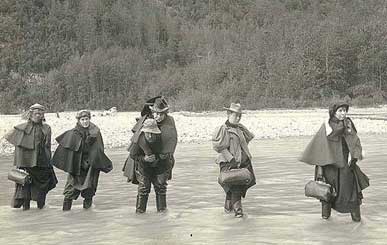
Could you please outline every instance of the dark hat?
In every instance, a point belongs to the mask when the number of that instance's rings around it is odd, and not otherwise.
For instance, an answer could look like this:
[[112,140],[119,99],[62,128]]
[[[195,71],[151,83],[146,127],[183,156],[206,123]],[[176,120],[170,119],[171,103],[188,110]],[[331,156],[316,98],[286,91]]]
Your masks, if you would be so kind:
[[345,102],[337,102],[335,103],[329,107],[329,115],[331,119],[335,114],[337,110],[341,107],[345,107],[347,112],[348,112],[349,108],[349,104]]
[[76,119],[78,119],[78,120],[83,117],[88,117],[89,119],[91,118],[91,114],[89,110],[84,110],[86,109],[78,111],[76,115]]
[[241,107],[242,106],[238,103],[231,103],[231,104],[229,108],[224,107],[222,108],[228,111],[235,112],[235,113],[242,114],[243,113]]
[[169,107],[167,103],[167,102],[164,97],[159,97],[161,98],[156,98],[152,106],[149,106],[150,110],[154,112],[164,112],[168,111]]

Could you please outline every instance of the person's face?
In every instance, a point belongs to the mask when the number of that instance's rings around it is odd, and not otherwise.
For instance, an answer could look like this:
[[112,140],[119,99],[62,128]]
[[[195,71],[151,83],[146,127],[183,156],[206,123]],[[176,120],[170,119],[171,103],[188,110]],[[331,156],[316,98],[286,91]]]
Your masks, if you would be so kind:
[[160,122],[164,120],[166,116],[166,114],[162,112],[157,112],[153,111],[152,114],[154,118],[156,121],[156,122]]
[[335,117],[339,120],[344,120],[346,117],[347,111],[345,107],[340,107],[336,110],[335,115]]
[[79,120],[80,125],[85,128],[89,127],[90,123],[90,118],[88,117],[81,117]]
[[31,117],[30,115],[31,121],[32,121],[36,123],[40,123],[43,120],[44,116],[44,112],[41,110],[33,110],[31,113]]
[[228,121],[233,124],[236,124],[240,122],[241,118],[242,115],[238,113],[232,112],[228,112]]

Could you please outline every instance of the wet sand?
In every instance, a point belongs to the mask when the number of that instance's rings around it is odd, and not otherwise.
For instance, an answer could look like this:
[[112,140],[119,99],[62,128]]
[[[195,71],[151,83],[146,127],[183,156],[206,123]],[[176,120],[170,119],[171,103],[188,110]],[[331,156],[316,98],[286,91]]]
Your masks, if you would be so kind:
[[101,173],[100,182],[92,210],[82,210],[82,198],[75,201],[70,212],[62,212],[63,191],[65,176],[62,171],[56,170],[59,181],[58,187],[49,193],[46,207],[42,210],[36,209],[36,203],[32,202],[30,212],[10,208],[9,204],[13,189],[13,184],[7,180],[7,173],[12,165],[12,157],[0,157],[0,244],[187,244],[331,244],[387,244],[387,179],[386,175],[387,167],[386,135],[369,136],[361,135],[363,146],[367,154],[365,160],[358,165],[371,178],[371,186],[364,191],[361,223],[353,223],[349,214],[339,214],[333,210],[331,218],[327,221],[321,219],[321,206],[318,201],[304,196],[304,186],[307,181],[313,178],[314,168],[296,160],[311,137],[253,141],[250,146],[253,157],[254,168],[258,183],[249,190],[243,204],[246,215],[239,219],[223,212],[224,192],[217,183],[218,167],[213,163],[216,155],[209,143],[201,144],[180,144],[175,155],[176,161],[172,180],[168,187],[168,212],[163,214],[156,213],[154,193],[150,194],[147,213],[142,215],[135,215],[136,186],[126,181],[121,172],[122,166],[128,154],[124,149],[109,150],[108,154],[114,164],[115,169],[109,174]]

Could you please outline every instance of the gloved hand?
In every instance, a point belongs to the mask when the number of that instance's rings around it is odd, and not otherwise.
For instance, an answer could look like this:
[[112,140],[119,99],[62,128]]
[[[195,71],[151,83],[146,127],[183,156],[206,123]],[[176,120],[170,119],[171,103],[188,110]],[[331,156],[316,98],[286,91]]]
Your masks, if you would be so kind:
[[169,155],[167,152],[166,154],[160,153],[159,156],[160,159],[163,160],[167,159],[169,156]]
[[144,157],[144,161],[147,162],[154,162],[156,159],[155,155],[153,154],[149,155],[145,155]]
[[238,167],[238,163],[236,162],[235,158],[232,158],[229,163],[230,163],[230,168],[232,169],[233,168],[237,168]]
[[358,159],[354,158],[355,159],[351,159],[351,160],[348,164],[350,169],[354,169],[355,166]]
[[316,174],[316,180],[319,181],[323,181],[324,179],[323,172],[323,168],[320,166],[316,166],[317,169]]

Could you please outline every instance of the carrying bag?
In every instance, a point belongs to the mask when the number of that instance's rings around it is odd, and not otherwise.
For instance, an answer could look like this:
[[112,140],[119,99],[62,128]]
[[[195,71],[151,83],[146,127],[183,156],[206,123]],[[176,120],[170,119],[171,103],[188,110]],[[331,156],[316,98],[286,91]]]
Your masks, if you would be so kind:
[[332,189],[331,185],[321,181],[317,181],[311,180],[305,186],[305,196],[309,197],[313,197],[323,201],[330,202],[332,198],[336,195],[334,190]]
[[31,177],[26,171],[21,169],[15,168],[16,169],[11,169],[8,174],[8,179],[16,183],[24,186],[26,184],[30,184],[32,179],[31,178]]
[[250,184],[253,179],[252,175],[248,169],[246,168],[241,168],[239,169],[231,169],[221,172],[220,173],[218,179],[219,184],[224,185],[246,185]]

